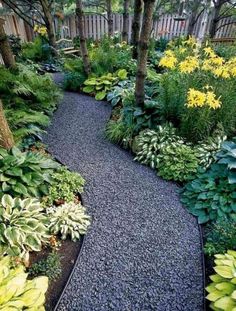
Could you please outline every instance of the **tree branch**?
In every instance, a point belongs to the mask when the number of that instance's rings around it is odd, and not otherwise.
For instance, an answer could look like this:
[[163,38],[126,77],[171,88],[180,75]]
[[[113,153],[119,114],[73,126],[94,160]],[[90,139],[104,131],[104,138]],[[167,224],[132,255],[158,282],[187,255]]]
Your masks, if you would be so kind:
[[232,21],[231,21],[219,26],[216,30],[217,31],[221,28],[228,25],[232,24],[236,24],[236,20]]

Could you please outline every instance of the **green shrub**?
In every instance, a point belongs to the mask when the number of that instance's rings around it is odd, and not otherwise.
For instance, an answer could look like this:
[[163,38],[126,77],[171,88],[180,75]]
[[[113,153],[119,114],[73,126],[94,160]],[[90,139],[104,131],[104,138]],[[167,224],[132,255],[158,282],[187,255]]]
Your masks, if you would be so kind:
[[66,90],[73,91],[77,91],[81,90],[82,86],[84,83],[86,79],[86,75],[82,72],[67,72],[69,73],[65,73],[64,80],[64,89]]
[[219,254],[215,255],[215,265],[214,269],[216,273],[209,278],[213,281],[206,289],[209,294],[205,297],[211,302],[210,307],[212,310],[227,311],[231,311],[235,310],[236,306],[236,286],[235,281],[236,281],[235,277],[236,273],[236,251],[228,250],[226,254]]
[[84,82],[85,88],[84,86],[83,91],[86,93],[96,94],[95,99],[98,100],[102,100],[106,97],[108,92],[110,91],[113,86],[117,84],[120,80],[123,80],[127,78],[127,72],[125,69],[121,69],[114,74],[109,73],[100,77],[93,77],[88,79]]
[[59,278],[62,272],[62,268],[60,259],[59,255],[55,252],[51,252],[46,258],[32,264],[30,268],[29,267],[29,272],[30,276],[35,277],[42,275],[44,275],[48,277],[50,281],[55,280]]
[[115,86],[111,89],[111,90],[107,95],[107,101],[111,102],[112,107],[114,107],[122,101],[125,96],[127,96],[127,94],[131,92],[133,93],[134,91],[134,82],[130,80],[125,80],[120,82]]
[[90,217],[86,214],[86,210],[81,204],[77,204],[70,202],[71,203],[66,203],[57,207],[51,207],[46,210],[50,219],[50,223],[49,228],[52,234],[55,235],[60,234],[63,241],[69,236],[74,241],[79,240],[82,235],[86,234],[88,228],[90,224]]
[[179,142],[173,143],[165,146],[161,152],[158,165],[157,164],[158,175],[168,180],[180,181],[181,182],[186,181],[193,178],[197,171],[198,165],[198,161],[196,151],[192,147]]
[[33,42],[29,42],[22,44],[21,54],[21,58],[23,58],[23,60],[31,60],[36,62],[47,61],[51,59],[52,57],[52,50],[50,46],[46,40],[40,36],[37,36],[34,40]]
[[0,273],[1,277],[0,282],[1,297],[0,304],[0,310],[20,310],[34,310],[43,311],[44,309],[43,305],[45,301],[45,294],[47,290],[48,286],[48,278],[44,276],[38,277],[31,280],[27,280],[28,275],[25,271],[25,267],[21,264],[17,266],[15,266],[12,260],[9,256],[3,256],[0,261]]
[[197,175],[196,179],[190,182],[184,187],[181,200],[188,209],[192,214],[198,217],[198,223],[205,223],[209,221],[215,221],[224,218],[236,220],[236,184],[229,184],[228,179],[228,170],[226,165],[216,163],[211,165],[207,171],[200,171]]
[[3,149],[0,149],[0,197],[4,194],[9,194],[14,196],[27,197],[33,196],[34,197],[40,197],[48,194],[48,189],[51,182],[52,184],[52,178],[51,176],[55,169],[59,168],[59,164],[52,160],[44,156],[39,153],[25,152],[21,152],[17,147],[13,147],[9,152]]
[[52,174],[52,182],[49,188],[49,191],[47,199],[47,204],[51,205],[56,201],[73,202],[75,199],[75,195],[76,195],[83,192],[83,188],[85,183],[85,181],[79,173],[71,172],[67,169],[64,167],[62,167]]
[[117,119],[119,120],[111,120],[107,123],[105,132],[106,136],[111,142],[119,144],[124,146],[124,148],[127,148],[131,146],[132,140],[132,129],[130,132],[130,129],[125,126],[122,120],[122,118]]
[[147,129],[140,132],[136,138],[137,152],[135,159],[143,164],[149,165],[153,168],[157,168],[160,160],[160,154],[163,148],[167,145],[177,141],[182,141],[181,138],[176,135],[176,131],[174,127],[170,124],[165,124],[164,126],[160,125],[154,130]]
[[10,195],[3,195],[0,206],[1,207],[0,218],[0,255],[7,254],[13,256],[19,256],[23,258],[27,261],[28,259],[28,253],[31,251],[40,251],[43,244],[48,243],[50,236],[48,228],[48,219],[45,213],[43,213],[43,209],[40,205],[40,202],[36,199],[29,199],[22,200],[18,198],[13,199]]
[[205,253],[210,256],[220,253],[224,253],[229,249],[236,249],[236,224],[234,220],[225,219],[221,219],[221,220],[216,222],[209,225],[207,225],[205,232],[206,242],[204,248]]

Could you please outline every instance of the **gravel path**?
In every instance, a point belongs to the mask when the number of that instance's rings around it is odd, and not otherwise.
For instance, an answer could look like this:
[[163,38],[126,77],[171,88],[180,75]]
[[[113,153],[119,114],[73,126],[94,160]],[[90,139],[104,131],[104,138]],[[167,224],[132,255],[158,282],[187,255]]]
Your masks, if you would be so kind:
[[107,141],[104,136],[104,128],[111,112],[110,104],[95,101],[93,98],[73,93],[65,93],[64,99],[54,116],[52,124],[45,139],[50,151],[61,161],[84,176],[87,182],[83,199],[93,219],[92,227],[86,237],[79,262],[59,304],[58,311],[66,310],[83,311],[144,311],[148,310],[163,311],[198,311],[203,310],[203,279],[201,261],[200,235],[196,221],[181,205],[176,191],[177,187],[173,183],[167,182],[157,177],[154,171],[133,161],[132,155]]

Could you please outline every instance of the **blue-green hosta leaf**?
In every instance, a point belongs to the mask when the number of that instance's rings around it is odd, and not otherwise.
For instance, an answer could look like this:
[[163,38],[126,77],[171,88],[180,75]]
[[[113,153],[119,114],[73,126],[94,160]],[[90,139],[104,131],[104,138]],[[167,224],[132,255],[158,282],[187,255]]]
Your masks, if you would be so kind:
[[230,173],[229,171],[228,179],[230,184],[236,184],[236,172],[232,171]]
[[20,183],[16,183],[16,185],[13,185],[12,188],[15,192],[19,193],[19,194],[27,196],[28,194],[27,188],[22,184]]

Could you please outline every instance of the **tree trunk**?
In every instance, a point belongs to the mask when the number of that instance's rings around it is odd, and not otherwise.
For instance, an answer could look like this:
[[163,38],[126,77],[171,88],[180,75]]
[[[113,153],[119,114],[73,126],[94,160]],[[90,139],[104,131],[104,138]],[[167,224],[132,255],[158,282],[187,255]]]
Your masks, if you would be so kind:
[[136,59],[137,59],[138,53],[138,44],[140,31],[140,27],[142,10],[142,5],[143,1],[141,0],[135,0],[134,7],[134,15],[132,25],[131,43],[133,47],[133,58]]
[[78,29],[80,40],[80,45],[81,55],[83,60],[84,70],[88,77],[91,72],[91,68],[88,53],[85,36],[84,29],[84,17],[82,5],[82,0],[77,0],[76,3],[76,12],[78,24]]
[[[50,7],[48,1],[49,0],[40,0],[41,5],[43,10],[44,16],[45,25],[47,29],[48,38],[50,46],[51,46],[55,49],[56,49],[56,38],[54,29],[53,24],[53,20],[52,15],[50,11]],[[55,53],[56,50],[54,50]]]
[[110,38],[113,34],[113,25],[112,10],[112,5],[111,0],[107,0],[106,2],[107,6],[107,10],[108,26],[108,35]]
[[3,61],[6,67],[9,68],[14,67],[16,66],[15,61],[10,45],[6,34],[3,26],[5,22],[4,19],[0,18],[0,53],[2,56]]
[[0,99],[0,146],[1,146],[7,149],[11,149],[14,145],[14,143],[13,136],[11,132],[4,114],[2,102]]
[[129,8],[130,0],[124,0],[124,4],[123,21],[123,26],[122,37],[122,41],[128,42],[128,38],[129,24],[129,12],[128,14]]
[[145,98],[144,87],[145,80],[147,72],[147,65],[148,49],[148,45],[152,28],[153,16],[155,1],[156,0],[144,0],[144,9],[142,26],[141,31],[140,38],[138,46],[138,57],[137,72],[136,79],[135,92],[136,104],[139,106],[143,106]]
[[218,17],[219,17],[221,8],[223,4],[221,0],[218,0],[214,6],[213,13],[212,12],[212,17],[209,30],[209,34],[210,38],[214,38],[217,30],[215,29],[217,29]]
[[195,26],[197,12],[192,12],[189,19],[189,23],[187,31],[187,35],[188,37],[193,35],[194,26]]

